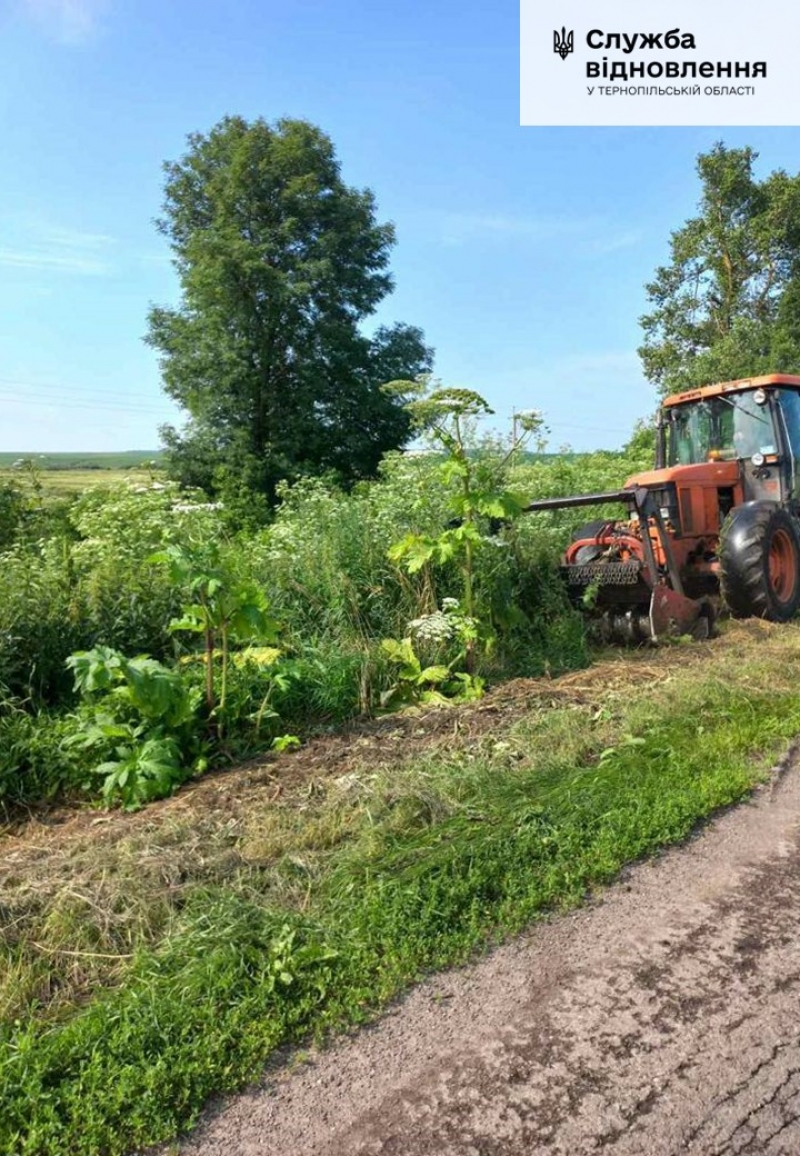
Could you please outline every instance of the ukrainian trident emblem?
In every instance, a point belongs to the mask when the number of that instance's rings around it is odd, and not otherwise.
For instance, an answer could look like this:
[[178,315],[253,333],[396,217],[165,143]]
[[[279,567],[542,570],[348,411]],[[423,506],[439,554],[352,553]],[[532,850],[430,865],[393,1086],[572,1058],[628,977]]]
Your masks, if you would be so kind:
[[574,31],[566,32],[566,28],[562,27],[560,34],[558,30],[554,30],[554,52],[560,55],[563,61],[574,49]]

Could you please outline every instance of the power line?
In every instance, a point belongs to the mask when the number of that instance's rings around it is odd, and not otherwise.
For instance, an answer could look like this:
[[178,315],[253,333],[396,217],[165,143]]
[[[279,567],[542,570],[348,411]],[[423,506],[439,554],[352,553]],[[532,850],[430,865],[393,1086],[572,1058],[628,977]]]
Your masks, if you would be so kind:
[[[20,401],[41,401],[64,406],[85,402],[108,403],[114,397],[112,389],[95,390],[82,388],[77,390],[69,386],[52,383],[31,383],[0,377],[0,387],[13,387],[16,393],[0,392],[0,399]],[[123,405],[150,408],[159,402],[155,400],[124,397],[120,399]],[[51,390],[60,392],[58,396],[54,395]]]
[[15,398],[7,398],[0,395],[0,405],[19,404],[36,408],[79,411],[100,411],[110,413],[128,413],[156,417],[160,415],[166,418],[170,416],[167,411],[151,408],[121,405],[104,405],[98,402],[67,404]]
[[595,433],[622,433],[629,434],[633,431],[629,428],[615,427],[599,427],[579,425],[568,423],[551,423],[546,421],[545,423],[549,428],[554,429],[566,428],[569,429],[577,429]]
[[[56,390],[73,391],[76,387],[69,385],[64,382],[46,381],[27,381],[16,378],[4,377],[0,376],[0,386],[13,387],[17,389],[31,389],[35,391],[43,391]],[[94,395],[101,396],[107,395],[109,389],[114,388],[110,383],[107,387],[92,388],[83,386],[77,388],[77,392],[84,396],[90,396]]]
[[[45,383],[28,383],[0,377],[0,386],[12,386],[26,393],[10,393],[0,392],[0,403],[5,402],[63,409],[98,410],[113,412],[126,412],[167,416],[168,412],[165,408],[172,403],[165,398],[163,403],[127,399],[115,403],[106,390],[81,390],[76,392],[68,387]],[[552,430],[571,429],[598,434],[609,433],[630,435],[633,429],[626,427],[600,427],[571,423],[548,421],[545,417],[545,424]],[[43,391],[51,388],[65,390],[65,396],[55,397]],[[38,392],[26,392],[31,389]]]

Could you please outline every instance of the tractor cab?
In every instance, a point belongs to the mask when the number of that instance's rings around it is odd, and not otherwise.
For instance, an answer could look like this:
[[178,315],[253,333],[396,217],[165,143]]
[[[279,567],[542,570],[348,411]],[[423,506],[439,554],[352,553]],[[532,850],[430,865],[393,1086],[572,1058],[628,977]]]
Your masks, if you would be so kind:
[[773,375],[767,378],[726,383],[673,396],[664,403],[659,424],[658,466],[667,469],[673,477],[681,477],[681,467],[736,461],[742,500],[770,500],[797,504],[800,499],[800,377]]

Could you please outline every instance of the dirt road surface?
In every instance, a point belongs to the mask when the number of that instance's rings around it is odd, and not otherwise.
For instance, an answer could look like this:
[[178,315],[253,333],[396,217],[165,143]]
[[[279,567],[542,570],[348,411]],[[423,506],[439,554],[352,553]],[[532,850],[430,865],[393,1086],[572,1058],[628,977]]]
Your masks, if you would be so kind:
[[750,801],[718,818],[688,844],[629,870],[622,879],[579,912],[555,918],[468,968],[445,973],[421,985],[372,1028],[271,1072],[262,1086],[214,1108],[180,1150],[183,1156],[508,1156],[611,1154],[618,1156],[723,1155],[800,1156],[800,774],[797,757]]

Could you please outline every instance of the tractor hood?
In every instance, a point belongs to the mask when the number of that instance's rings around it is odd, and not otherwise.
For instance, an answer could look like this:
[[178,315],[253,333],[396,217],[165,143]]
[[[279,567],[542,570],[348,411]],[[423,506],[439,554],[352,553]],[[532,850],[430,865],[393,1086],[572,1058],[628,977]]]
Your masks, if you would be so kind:
[[691,465],[677,465],[658,470],[644,472],[630,477],[625,484],[625,489],[633,489],[637,487],[645,487],[649,489],[657,489],[673,483],[683,486],[718,487],[729,487],[736,484],[741,473],[738,460],[699,463]]

